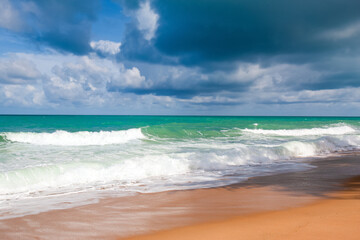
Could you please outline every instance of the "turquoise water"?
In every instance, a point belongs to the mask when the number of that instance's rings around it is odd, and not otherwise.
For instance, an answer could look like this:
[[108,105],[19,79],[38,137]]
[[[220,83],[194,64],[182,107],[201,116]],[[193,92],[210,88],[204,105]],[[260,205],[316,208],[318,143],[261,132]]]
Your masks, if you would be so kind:
[[7,217],[30,214],[55,208],[62,208],[87,203],[103,197],[128,195],[140,192],[153,192],[177,189],[185,189],[220,186],[242,181],[254,176],[290,171],[299,171],[312,167],[308,160],[314,157],[336,154],[342,151],[357,150],[360,145],[360,118],[328,117],[215,117],[159,116],[0,116],[0,215]]
[[0,132],[24,131],[39,132],[48,132],[55,131],[60,129],[72,132],[79,131],[100,131],[123,130],[131,128],[136,128],[149,126],[160,129],[163,127],[170,128],[174,130],[183,128],[192,129],[199,127],[197,130],[217,130],[233,128],[254,128],[253,123],[258,123],[262,129],[285,129],[308,128],[313,128],[331,124],[342,123],[358,126],[360,125],[360,117],[235,117],[177,116],[82,116],[57,116],[49,115],[43,116],[15,115],[0,115]]

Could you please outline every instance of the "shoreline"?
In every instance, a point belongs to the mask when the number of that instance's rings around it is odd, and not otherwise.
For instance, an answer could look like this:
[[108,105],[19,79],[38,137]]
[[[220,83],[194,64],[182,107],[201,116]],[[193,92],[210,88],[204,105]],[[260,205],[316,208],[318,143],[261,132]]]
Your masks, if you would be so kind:
[[326,199],[321,199],[304,206],[292,207],[287,209],[265,212],[235,217],[222,221],[210,222],[162,231],[150,234],[126,238],[128,240],[150,240],[155,239],[159,240],[166,239],[181,240],[204,239],[212,240],[225,239],[230,240],[245,239],[249,240],[266,239],[292,239],[296,240],[309,239],[340,239],[355,240],[359,238],[360,232],[360,175],[350,179],[345,185],[343,190],[333,193]]
[[47,212],[10,219],[0,220],[0,239],[7,239],[92,239],[116,239],[155,233],[165,231],[173,231],[167,229],[177,229],[188,226],[192,227],[211,222],[227,221],[234,218],[256,214],[265,214],[270,211],[279,211],[296,208],[329,198],[335,192],[344,189],[342,183],[347,179],[360,174],[360,155],[356,151],[351,153],[319,159],[309,162],[318,167],[299,172],[292,172],[251,178],[246,181],[224,187],[192,190],[183,190],[146,194],[139,194],[127,197],[102,199],[98,203],[60,210],[52,210]]

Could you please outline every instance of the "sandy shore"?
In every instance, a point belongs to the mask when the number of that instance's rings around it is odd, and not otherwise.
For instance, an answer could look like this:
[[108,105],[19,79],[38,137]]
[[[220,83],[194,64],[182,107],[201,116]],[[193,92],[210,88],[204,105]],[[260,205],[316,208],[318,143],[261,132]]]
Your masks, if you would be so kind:
[[[241,183],[219,188],[164,192],[149,194],[139,194],[127,197],[102,199],[98,203],[81,206],[68,209],[56,210],[15,218],[0,220],[0,239],[117,239],[132,236],[141,239],[239,239],[241,235],[246,239],[283,239],[287,235],[291,240],[298,229],[305,229],[304,234],[317,234],[322,231],[335,231],[336,227],[340,228],[338,234],[344,234],[349,232],[349,237],[359,236],[354,234],[353,226],[360,226],[359,222],[360,216],[358,189],[346,184],[347,188],[353,190],[344,192],[344,184],[349,178],[360,175],[360,157],[356,152],[351,154],[312,161],[315,167],[306,171],[279,174],[253,178]],[[341,236],[334,232],[331,236]],[[246,232],[246,228],[253,229]],[[356,185],[353,179],[352,186]],[[319,237],[314,239],[323,239]]]
[[195,225],[156,233],[148,235],[134,237],[129,239],[149,240],[154,239],[170,239],[174,240],[179,239],[184,240],[197,239],[218,240],[223,239],[232,240],[245,239],[249,240],[266,239],[292,239],[296,240],[311,239],[350,239],[360,239],[360,176],[352,179],[346,184],[346,189],[332,194],[330,199],[323,200],[319,200],[314,203],[305,206],[244,216],[228,219],[230,220]]

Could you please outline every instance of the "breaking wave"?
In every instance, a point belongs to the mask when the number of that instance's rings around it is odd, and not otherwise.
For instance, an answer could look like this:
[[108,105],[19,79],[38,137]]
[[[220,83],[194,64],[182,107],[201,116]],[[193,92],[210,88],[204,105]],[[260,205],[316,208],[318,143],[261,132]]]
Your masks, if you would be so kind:
[[356,129],[346,125],[342,126],[335,126],[326,128],[322,128],[300,129],[289,129],[291,130],[285,129],[276,130],[254,129],[245,129],[241,131],[246,132],[257,134],[267,135],[280,136],[307,136],[328,135],[341,135],[348,134],[356,132]]
[[[314,128],[300,129],[239,129],[233,125],[225,130],[221,129],[194,128],[189,130],[181,126],[171,127],[155,126],[115,131],[85,131],[71,132],[60,130],[51,133],[45,132],[8,132],[0,133],[0,141],[2,149],[0,157],[0,203],[4,203],[4,210],[12,208],[15,200],[26,199],[18,202],[19,213],[40,211],[47,206],[62,206],[62,196],[68,194],[81,194],[93,191],[98,193],[109,190],[116,192],[144,192],[194,188],[224,185],[254,176],[283,171],[295,171],[312,167],[302,158],[309,158],[328,155],[337,152],[360,149],[360,137],[358,128],[354,125],[347,125],[341,123]],[[142,139],[151,139],[154,141],[136,141]],[[55,197],[51,201],[47,202],[47,197]],[[34,201],[32,205],[27,204],[30,199]],[[131,141],[135,141],[129,144],[118,146]]]
[[60,130],[51,133],[21,132],[12,132],[2,133],[1,136],[2,138],[12,142],[26,143],[40,145],[47,145],[70,146],[75,146],[98,145],[119,144],[128,142],[128,141],[137,139],[141,139],[145,138],[140,128],[133,129],[124,130],[116,131],[107,131],[91,132],[87,131],[71,132]]

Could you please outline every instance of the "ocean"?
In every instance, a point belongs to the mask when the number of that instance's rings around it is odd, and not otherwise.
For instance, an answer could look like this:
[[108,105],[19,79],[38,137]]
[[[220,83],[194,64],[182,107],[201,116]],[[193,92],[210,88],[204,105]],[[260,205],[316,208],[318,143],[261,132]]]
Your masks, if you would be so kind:
[[54,209],[62,209],[96,202],[103,198],[117,197],[164,191],[216,187],[244,181],[250,177],[274,174],[284,172],[301,171],[312,168],[311,159],[359,149],[360,143],[360,118],[346,117],[250,117],[160,116],[20,116],[1,115],[0,120],[0,219],[9,218],[37,213]]

